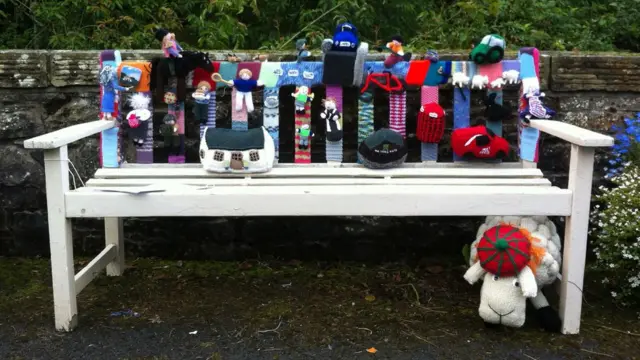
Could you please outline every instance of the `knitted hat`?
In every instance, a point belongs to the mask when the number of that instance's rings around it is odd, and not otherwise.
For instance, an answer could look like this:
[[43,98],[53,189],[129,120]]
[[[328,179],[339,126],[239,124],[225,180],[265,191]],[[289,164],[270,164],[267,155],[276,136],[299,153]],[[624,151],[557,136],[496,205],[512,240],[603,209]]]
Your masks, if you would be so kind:
[[157,28],[155,32],[155,37],[158,41],[162,41],[167,34],[170,32],[165,29],[161,28]]
[[438,103],[427,103],[422,105],[418,113],[416,136],[421,142],[428,143],[439,143],[444,134],[445,124],[445,113],[442,107]]
[[304,39],[298,39],[295,44],[296,48],[296,50],[302,50],[305,44],[306,44],[306,40]]
[[515,276],[526,266],[530,259],[530,251],[531,245],[529,240],[526,235],[517,228],[511,225],[502,224],[493,227],[484,232],[483,236],[478,243],[477,252],[478,260],[484,270],[497,276],[502,277],[508,277]]
[[385,168],[390,168],[400,166],[406,159],[408,150],[401,134],[387,128],[383,128],[376,131],[364,140],[360,145],[358,149],[358,158],[363,165],[368,168],[380,169]]
[[400,43],[400,44],[404,44],[403,38],[399,35],[396,35],[391,38],[392,41],[396,41]]

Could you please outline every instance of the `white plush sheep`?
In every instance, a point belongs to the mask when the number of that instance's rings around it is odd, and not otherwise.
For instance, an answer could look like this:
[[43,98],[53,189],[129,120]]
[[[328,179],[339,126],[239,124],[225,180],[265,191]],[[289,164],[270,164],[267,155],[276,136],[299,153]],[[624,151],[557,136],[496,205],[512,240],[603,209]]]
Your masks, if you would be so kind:
[[491,82],[491,87],[494,88],[502,88],[502,87],[505,83],[504,79],[502,78],[496,78],[495,80]]
[[472,80],[472,84],[471,88],[473,89],[475,88],[482,89],[489,83],[488,76],[479,75],[475,75]]
[[516,70],[509,70],[502,73],[503,80],[504,79],[505,80],[507,84],[516,84],[519,80],[519,72]]
[[[559,333],[561,324],[557,312],[550,307],[548,302],[541,290],[544,286],[552,284],[556,279],[560,269],[561,261],[561,243],[555,225],[545,216],[522,217],[518,216],[489,216],[479,228],[477,233],[476,240],[471,244],[470,259],[470,267],[463,277],[472,284],[483,278],[483,285],[481,291],[481,303],[479,309],[479,314],[487,326],[503,325],[513,327],[519,327],[524,324],[526,315],[526,301],[528,297],[536,309],[540,321],[545,330]],[[486,271],[478,260],[478,245],[486,231],[501,224],[512,225],[524,233],[531,243],[530,260],[527,265],[515,276],[500,277]]]
[[465,73],[461,72],[454,72],[452,76],[452,83],[454,86],[465,87],[469,85],[470,79]]

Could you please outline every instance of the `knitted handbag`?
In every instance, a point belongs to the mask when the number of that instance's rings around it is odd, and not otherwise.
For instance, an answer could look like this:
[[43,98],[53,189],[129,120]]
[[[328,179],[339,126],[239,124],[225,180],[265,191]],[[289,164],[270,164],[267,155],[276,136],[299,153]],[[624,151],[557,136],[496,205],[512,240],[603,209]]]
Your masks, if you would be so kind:
[[484,232],[483,236],[478,243],[477,252],[478,260],[484,270],[497,276],[502,277],[507,277],[516,276],[528,263],[530,259],[530,251],[531,245],[529,239],[518,228],[511,225],[503,224],[492,227]]
[[422,106],[418,114],[416,137],[423,143],[439,143],[444,134],[445,124],[445,115],[444,111],[440,105],[436,103],[427,103]]

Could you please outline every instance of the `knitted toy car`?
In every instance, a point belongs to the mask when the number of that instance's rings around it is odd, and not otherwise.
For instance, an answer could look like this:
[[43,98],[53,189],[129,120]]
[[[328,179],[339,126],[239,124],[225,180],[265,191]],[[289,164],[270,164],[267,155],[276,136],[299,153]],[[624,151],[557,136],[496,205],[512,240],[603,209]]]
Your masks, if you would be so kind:
[[474,46],[469,56],[469,60],[474,62],[477,64],[492,64],[500,62],[503,58],[506,45],[504,38],[495,34],[491,34],[483,37],[479,44]]
[[334,33],[332,50],[337,51],[348,51],[355,52],[360,42],[359,41],[357,29],[353,24],[346,22],[337,25]]
[[557,279],[561,263],[561,242],[555,225],[545,216],[522,217],[518,216],[489,216],[478,229],[476,240],[472,243],[469,262],[470,267],[463,276],[471,285],[483,278],[479,314],[488,328],[502,325],[510,327],[521,327],[526,321],[526,300],[529,299],[536,310],[539,321],[545,330],[551,332],[560,332],[561,322],[557,312],[551,307],[541,290],[544,286],[550,285]]
[[371,73],[367,75],[365,82],[360,91],[360,99],[365,102],[372,102],[374,92],[377,87],[386,91],[386,92],[399,91],[403,90],[403,82],[396,76],[388,72],[384,72],[382,73]]
[[456,155],[467,160],[476,159],[500,159],[504,158],[509,154],[510,150],[508,142],[503,138],[497,135],[490,129],[483,125],[477,125],[472,127],[455,129],[452,133],[451,138],[451,148]]

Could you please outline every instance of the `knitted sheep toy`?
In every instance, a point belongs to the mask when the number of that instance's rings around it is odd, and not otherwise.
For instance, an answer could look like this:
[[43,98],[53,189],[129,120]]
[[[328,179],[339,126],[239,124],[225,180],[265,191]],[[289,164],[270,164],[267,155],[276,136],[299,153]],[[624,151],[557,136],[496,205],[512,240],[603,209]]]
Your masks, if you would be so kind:
[[540,323],[545,330],[551,332],[560,332],[561,322],[556,311],[552,309],[541,290],[544,286],[552,284],[556,280],[561,264],[561,242],[555,226],[546,216],[521,217],[517,216],[489,216],[479,228],[475,241],[471,244],[470,259],[470,267],[463,277],[472,284],[483,278],[479,314],[487,327],[503,325],[511,327],[520,327],[524,324],[526,315],[526,300],[529,299],[536,310]]

